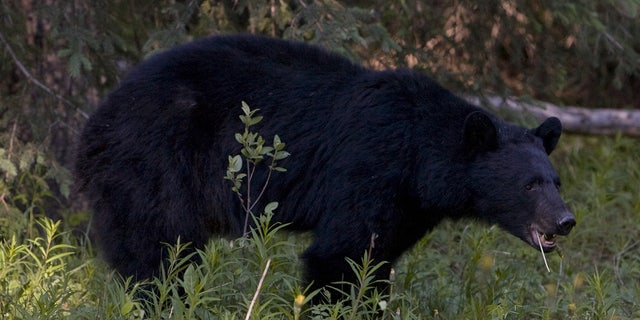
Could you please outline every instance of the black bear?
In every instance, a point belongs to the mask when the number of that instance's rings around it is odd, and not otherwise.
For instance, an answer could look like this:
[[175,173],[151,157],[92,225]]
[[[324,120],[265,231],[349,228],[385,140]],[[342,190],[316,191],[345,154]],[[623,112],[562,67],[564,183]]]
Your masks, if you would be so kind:
[[[548,158],[561,135],[561,122],[551,117],[536,128],[528,129],[507,123],[493,115],[462,100],[421,73],[404,69],[381,71],[370,70],[340,56],[307,44],[247,35],[203,38],[152,57],[133,70],[101,105],[87,123],[79,142],[76,169],[77,184],[90,200],[94,212],[93,231],[106,260],[123,275],[144,278],[156,274],[163,257],[164,243],[175,243],[178,237],[201,248],[212,235],[242,237],[245,214],[224,177],[229,155],[239,152],[234,136],[243,126],[238,117],[242,100],[267,118],[256,130],[266,137],[280,134],[292,156],[281,162],[288,171],[272,179],[263,200],[280,202],[273,220],[289,224],[291,230],[312,230],[314,243],[302,254],[308,277],[317,288],[342,279],[353,279],[345,257],[358,261],[374,240],[373,259],[392,262],[443,219],[469,217],[496,224],[536,248],[552,251],[556,245],[555,235],[567,235],[576,222],[558,192],[560,181]],[[377,271],[380,278],[388,277],[390,264]],[[266,176],[257,175],[257,185]]]

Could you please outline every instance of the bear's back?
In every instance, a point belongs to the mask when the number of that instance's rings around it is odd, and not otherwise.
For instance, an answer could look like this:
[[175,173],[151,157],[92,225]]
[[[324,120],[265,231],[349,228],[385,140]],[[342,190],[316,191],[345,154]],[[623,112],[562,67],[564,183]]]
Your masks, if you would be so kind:
[[212,75],[219,75],[224,74],[230,82],[236,77],[241,77],[245,80],[250,81],[249,75],[258,80],[261,74],[276,76],[285,76],[289,78],[295,75],[331,75],[337,77],[357,74],[363,72],[364,68],[337,54],[318,47],[299,42],[293,42],[252,35],[222,36],[205,38],[193,41],[176,49],[169,50],[155,55],[144,61],[129,74],[124,82],[131,82],[152,77],[171,79],[175,82],[180,80],[189,81],[196,79],[211,79]]

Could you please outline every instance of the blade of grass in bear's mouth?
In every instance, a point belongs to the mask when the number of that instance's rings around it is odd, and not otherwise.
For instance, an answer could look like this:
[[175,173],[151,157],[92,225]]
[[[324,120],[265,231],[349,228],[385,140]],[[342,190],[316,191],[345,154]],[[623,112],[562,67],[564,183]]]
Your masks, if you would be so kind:
[[[545,265],[548,272],[552,272],[551,271],[547,262],[546,258],[542,245],[542,238],[541,236],[538,240],[539,245],[541,253],[542,253],[543,260]],[[546,238],[546,235],[545,236]]]

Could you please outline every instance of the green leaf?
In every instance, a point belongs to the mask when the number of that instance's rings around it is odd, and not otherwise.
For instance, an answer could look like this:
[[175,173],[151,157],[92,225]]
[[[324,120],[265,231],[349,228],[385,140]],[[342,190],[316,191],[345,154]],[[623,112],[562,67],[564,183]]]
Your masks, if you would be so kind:
[[251,110],[248,104],[244,101],[241,102],[242,106],[242,111],[243,111],[246,116],[247,114],[247,116],[251,114]]
[[12,179],[17,176],[17,169],[14,163],[5,158],[0,158],[0,169],[2,169],[7,174],[9,179]]
[[236,141],[241,144],[243,144],[243,135],[239,133],[236,133],[235,136]]
[[75,52],[68,58],[68,69],[71,77],[76,78],[80,76],[82,70],[91,71],[92,67],[91,63],[85,55],[80,52]]
[[270,202],[265,206],[264,211],[265,214],[273,214],[273,211],[278,207],[279,203],[277,202]]
[[229,156],[228,160],[229,162],[228,171],[234,173],[238,172],[242,170],[243,163],[242,158],[239,154],[235,156]]
[[289,153],[285,151],[278,151],[277,153],[276,151],[275,157],[274,155],[275,160],[280,160],[286,158],[290,156],[290,153]]
[[184,289],[188,291],[193,291],[197,283],[197,276],[196,271],[193,265],[189,265],[185,271],[183,277],[184,280],[182,282]]
[[263,116],[258,116],[251,118],[251,120],[250,120],[248,125],[251,126],[252,126],[258,123],[263,120]]
[[120,314],[122,315],[126,315],[130,313],[133,310],[134,304],[132,301],[128,300],[122,306],[120,310]]
[[60,185],[60,192],[65,199],[69,199],[69,197],[71,193],[71,183],[72,179],[64,179],[66,180],[58,181],[58,182]]
[[256,133],[250,132],[245,140],[245,142],[246,142],[252,145],[257,143],[256,141],[258,137],[258,134]]
[[58,51],[58,57],[61,58],[65,58],[71,55],[74,51],[72,49],[68,48],[66,49],[62,49]]
[[264,146],[266,147],[262,147],[262,149],[260,153],[264,155],[264,154],[271,155],[271,153],[274,149],[275,148],[268,146]]

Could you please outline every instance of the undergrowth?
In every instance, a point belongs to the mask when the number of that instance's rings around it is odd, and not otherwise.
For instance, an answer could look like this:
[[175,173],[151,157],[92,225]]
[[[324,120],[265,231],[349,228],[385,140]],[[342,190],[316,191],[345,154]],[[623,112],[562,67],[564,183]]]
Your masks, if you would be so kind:
[[180,242],[170,245],[172,254],[160,277],[144,282],[123,279],[108,268],[94,252],[86,237],[72,230],[65,214],[55,220],[45,217],[45,213],[20,204],[34,203],[33,194],[16,187],[28,186],[39,174],[26,166],[20,174],[3,174],[3,188],[11,187],[12,193],[6,193],[0,214],[0,319],[386,319],[640,319],[640,208],[640,165],[640,145],[637,140],[621,137],[590,137],[566,136],[552,158],[563,179],[563,196],[574,211],[578,224],[569,236],[559,239],[562,255],[554,253],[547,255],[551,273],[546,270],[540,253],[494,226],[482,225],[472,221],[445,222],[428,234],[396,264],[391,279],[391,289],[389,295],[363,295],[374,283],[371,273],[382,261],[370,260],[363,251],[363,261],[350,262],[360,281],[347,287],[344,299],[334,304],[311,305],[310,299],[321,292],[309,292],[302,280],[301,264],[297,256],[310,243],[309,234],[294,234],[281,230],[286,226],[271,222],[269,214],[251,215],[254,223],[247,236],[237,239],[212,239],[206,247],[192,253],[201,263],[193,263],[186,251],[190,244]]

